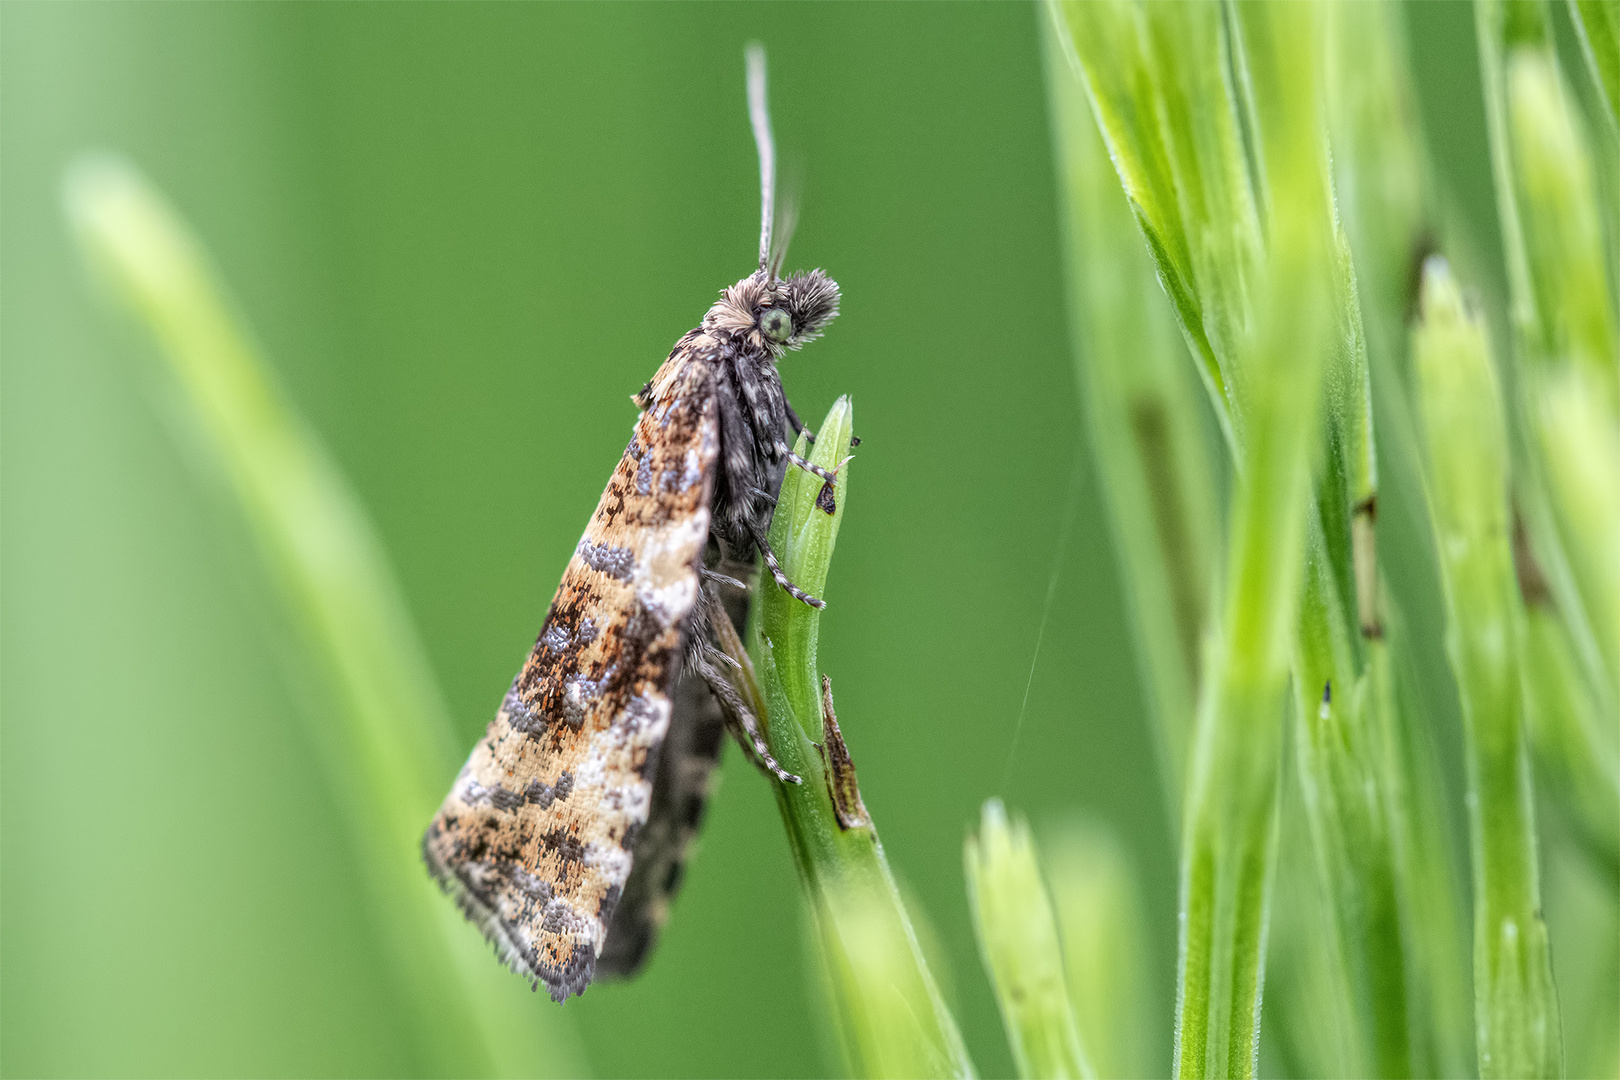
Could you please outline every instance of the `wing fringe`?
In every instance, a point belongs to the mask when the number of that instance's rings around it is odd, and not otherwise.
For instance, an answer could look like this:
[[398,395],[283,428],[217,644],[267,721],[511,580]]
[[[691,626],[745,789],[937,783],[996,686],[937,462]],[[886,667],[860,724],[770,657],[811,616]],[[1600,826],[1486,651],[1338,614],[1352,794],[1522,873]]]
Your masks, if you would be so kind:
[[596,956],[590,945],[578,944],[569,963],[560,969],[532,962],[515,938],[510,927],[473,885],[434,855],[430,832],[423,837],[422,856],[433,878],[443,892],[453,900],[466,918],[478,928],[503,964],[530,982],[531,990],[537,990],[540,983],[545,983],[552,999],[560,1004],[570,996],[581,996],[592,979]]

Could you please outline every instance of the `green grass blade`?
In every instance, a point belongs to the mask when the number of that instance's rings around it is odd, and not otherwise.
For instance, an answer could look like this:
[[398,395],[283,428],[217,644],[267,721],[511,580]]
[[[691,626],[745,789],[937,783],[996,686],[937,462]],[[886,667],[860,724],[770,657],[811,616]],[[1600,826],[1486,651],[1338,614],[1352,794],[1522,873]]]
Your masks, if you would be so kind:
[[[831,710],[831,691],[816,667],[821,613],[795,599],[762,574],[753,628],[753,664],[745,669],[744,690],[764,723],[767,745],[780,764],[803,781],[796,785],[772,781],[823,955],[841,1039],[858,1074],[869,1077],[936,1077],[974,1075],[965,1046],[929,969],[873,824],[860,802],[854,770]],[[839,527],[849,499],[849,452],[854,416],[848,398],[841,398],[829,412],[812,449],[801,436],[796,451],[838,475],[832,512],[827,512],[822,480],[790,465],[783,483],[768,537],[789,579],[814,595],[822,596]]]
[[1050,3],[1041,24],[1066,245],[1071,335],[1091,448],[1096,460],[1128,604],[1136,652],[1151,705],[1165,789],[1179,801],[1199,682],[1200,646],[1209,611],[1221,543],[1218,464],[1223,457],[1213,421],[1178,336],[1175,321],[1094,122],[1072,51],[1063,48],[1059,6]]
[[1495,172],[1512,296],[1514,377],[1524,466],[1515,477],[1515,492],[1529,538],[1521,552],[1521,569],[1533,582],[1524,660],[1538,754],[1550,797],[1602,859],[1620,807],[1613,790],[1614,746],[1620,733],[1620,561],[1613,556],[1620,547],[1620,332],[1616,325],[1615,271],[1603,241],[1606,213],[1592,141],[1559,68],[1542,10],[1480,2],[1475,8]]
[[1269,247],[1253,330],[1243,355],[1245,402],[1243,465],[1233,503],[1221,625],[1203,694],[1183,831],[1181,898],[1182,925],[1176,1071],[1179,1076],[1249,1076],[1255,1069],[1264,948],[1277,840],[1276,813],[1281,765],[1281,735],[1300,592],[1310,475],[1307,449],[1315,440],[1321,374],[1331,345],[1333,293],[1331,219],[1320,127],[1317,13],[1312,6],[1283,4],[1240,8],[1252,22],[1244,33],[1264,147]]
[[[1413,250],[1424,241],[1430,212],[1427,190],[1431,185],[1416,115],[1416,100],[1399,5],[1380,2],[1365,4],[1332,4],[1327,7],[1328,120],[1333,147],[1336,200],[1357,271],[1357,291],[1365,318],[1374,380],[1387,379],[1398,389],[1403,372]],[[1380,452],[1386,434],[1379,431]]]
[[1403,622],[1386,626],[1388,644],[1374,643],[1370,650],[1367,692],[1380,729],[1379,742],[1384,757],[1385,798],[1401,908],[1413,1076],[1457,1076],[1471,1072],[1473,1056],[1468,949],[1464,929],[1466,899],[1444,775],[1432,725],[1412,687],[1411,672],[1400,667],[1411,654]]
[[1295,663],[1296,734],[1294,742],[1302,799],[1312,835],[1320,891],[1329,911],[1324,945],[1333,955],[1345,1057],[1338,1070],[1347,1075],[1407,1076],[1414,1073],[1408,1016],[1406,959],[1402,931],[1402,914],[1390,818],[1388,755],[1382,741],[1389,722],[1380,712],[1385,702],[1374,690],[1371,674],[1354,675],[1348,642],[1328,614],[1334,608],[1333,585],[1321,563],[1308,566],[1301,610],[1301,651]]
[[1561,610],[1566,612],[1585,651],[1603,706],[1612,713],[1617,706],[1614,688],[1620,684],[1620,562],[1613,557],[1620,546],[1620,351],[1601,236],[1597,190],[1589,148],[1549,48],[1517,48],[1506,60],[1506,132],[1511,146],[1512,190],[1522,228],[1528,297],[1522,306],[1527,318],[1519,327],[1520,396],[1541,485],[1540,498],[1531,499],[1533,541]]
[[1009,820],[1001,801],[991,798],[983,807],[980,829],[965,840],[964,859],[969,898],[981,955],[992,983],[1018,1073],[1027,1080],[1046,1078],[1094,1078],[1097,1074],[1086,1057],[1070,1000],[1058,928],[1027,824],[1021,819]]
[[[1413,255],[1433,242],[1434,186],[1417,117],[1416,98],[1399,4],[1331,4],[1328,9],[1328,100],[1337,202],[1357,271],[1357,293],[1364,314],[1372,390],[1378,403],[1377,454],[1379,460],[1378,521],[1391,536],[1426,523],[1417,482],[1420,459],[1409,394],[1408,316],[1411,305]],[[1364,641],[1366,675],[1356,694],[1372,715],[1359,729],[1363,745],[1373,748],[1401,918],[1412,1075],[1460,1075],[1472,1066],[1472,1040],[1466,943],[1460,931],[1465,901],[1453,863],[1459,843],[1444,801],[1445,783],[1434,741],[1439,719],[1432,704],[1410,690],[1413,640],[1404,614],[1423,605],[1412,593],[1410,563],[1398,549],[1395,556],[1408,564],[1398,586],[1380,578],[1379,618],[1384,634]],[[1358,564],[1357,584],[1368,584]]]
[[1070,998],[1082,1043],[1099,1076],[1119,1080],[1150,1075],[1151,1046],[1157,1027],[1148,1002],[1149,940],[1142,913],[1142,898],[1129,853],[1113,834],[1093,821],[1075,820],[1042,834],[1041,853],[1061,937]]
[[1098,3],[1058,0],[1055,9],[1063,47],[1076,57],[1097,124],[1209,394],[1224,435],[1235,447],[1243,421],[1233,382],[1236,344],[1244,333],[1253,266],[1259,258],[1260,234],[1236,109],[1227,84],[1224,19],[1218,5],[1145,5],[1113,0]]
[[1612,0],[1567,0],[1572,22],[1576,30],[1590,74],[1606,107],[1609,122],[1620,129],[1620,4]]
[[1425,269],[1422,320],[1415,334],[1414,355],[1427,448],[1426,479],[1448,613],[1447,642],[1463,708],[1468,768],[1471,847],[1473,859],[1476,1033],[1480,1072],[1483,1077],[1557,1076],[1562,1069],[1559,1021],[1541,905],[1532,798],[1523,720],[1520,643],[1522,620],[1509,543],[1508,469],[1505,421],[1481,323],[1467,312],[1445,263],[1431,259]]
[[380,545],[354,494],[274,380],[273,374],[233,315],[205,253],[178,216],[130,165],[104,157],[77,164],[66,184],[66,207],[82,250],[113,291],[155,336],[185,415],[225,479],[303,641],[303,658],[332,691],[332,709],[312,733],[349,830],[403,1007],[410,1011],[421,1069],[434,1073],[568,1074],[578,1068],[562,1019],[535,1013],[526,988],[489,959],[487,949],[433,885],[419,859],[420,835],[456,765],[452,729]]
[[1566,86],[1550,48],[1522,47],[1510,50],[1505,61],[1506,135],[1510,143],[1511,191],[1519,211],[1528,275],[1526,364],[1566,363],[1585,369],[1594,381],[1591,389],[1613,413],[1620,390],[1612,385],[1620,362],[1615,352],[1616,331],[1608,294],[1610,279],[1605,266],[1597,182],[1590,147],[1571,90]]
[[1525,633],[1525,671],[1528,716],[1539,774],[1547,786],[1561,793],[1552,804],[1562,811],[1573,834],[1610,882],[1620,881],[1620,746],[1616,745],[1614,725],[1606,722],[1587,690],[1564,623],[1550,607],[1544,592],[1535,592],[1528,600]]

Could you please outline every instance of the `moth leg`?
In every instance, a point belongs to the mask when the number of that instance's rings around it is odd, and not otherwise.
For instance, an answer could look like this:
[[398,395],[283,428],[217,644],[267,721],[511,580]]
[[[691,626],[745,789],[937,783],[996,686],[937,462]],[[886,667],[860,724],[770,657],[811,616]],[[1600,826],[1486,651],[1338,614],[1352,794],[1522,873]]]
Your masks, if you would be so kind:
[[[785,402],[787,417],[796,436],[802,434],[806,439],[808,444],[814,446],[816,439],[816,434],[805,425],[792,407],[791,402]],[[859,446],[861,440],[857,437],[852,435],[850,441],[851,448]]]
[[703,567],[700,571],[702,579],[706,583],[712,582],[720,585],[724,585],[745,591],[749,588],[746,583],[728,575]]
[[810,595],[796,585],[786,576],[769,544],[763,528],[755,527],[752,530],[755,542],[761,553],[767,568],[778,586],[795,598],[815,608],[820,609],[825,607],[825,601]]
[[[831,484],[836,484],[836,470],[830,471],[814,464],[796,453],[783,442],[779,440],[776,444],[776,450],[783,455],[795,466],[818,477]],[[842,467],[844,462],[840,462],[838,467]]]
[[788,401],[784,400],[787,418],[796,436],[803,435],[809,445],[814,446],[816,436],[801,419]]
[[709,656],[715,655],[730,661],[722,652],[705,644],[695,659],[694,668],[705,679],[719,704],[728,726],[754,765],[774,776],[781,782],[797,784],[802,782],[801,778],[788,772],[774,759],[765,743],[757,720],[727,676],[710,663]]

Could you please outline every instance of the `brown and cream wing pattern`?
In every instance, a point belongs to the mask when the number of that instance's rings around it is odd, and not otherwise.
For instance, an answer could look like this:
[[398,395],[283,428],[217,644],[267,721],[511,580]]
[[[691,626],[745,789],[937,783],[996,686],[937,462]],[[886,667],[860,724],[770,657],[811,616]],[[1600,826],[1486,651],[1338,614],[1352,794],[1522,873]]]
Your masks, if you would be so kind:
[[705,335],[695,332],[684,338],[637,401],[643,408],[630,443],[571,559],[533,650],[425,835],[423,852],[431,869],[513,969],[545,984],[559,1002],[588,985],[616,904],[628,879],[636,834],[647,819],[658,755],[670,723],[672,688],[682,661],[683,633],[698,598],[720,435]]

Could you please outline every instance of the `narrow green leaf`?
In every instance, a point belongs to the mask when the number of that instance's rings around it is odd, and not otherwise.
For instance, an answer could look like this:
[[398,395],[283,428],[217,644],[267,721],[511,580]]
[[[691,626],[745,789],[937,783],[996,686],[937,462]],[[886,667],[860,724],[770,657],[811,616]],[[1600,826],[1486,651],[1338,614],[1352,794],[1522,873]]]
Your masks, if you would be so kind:
[[1235,108],[1226,83],[1224,19],[1217,5],[1145,5],[1115,0],[1097,3],[1057,0],[1053,9],[1063,47],[1076,58],[1099,129],[1206,386],[1224,435],[1235,446],[1243,419],[1234,399],[1234,344],[1244,332],[1253,264],[1259,258],[1260,235]]
[[1387,645],[1375,642],[1371,645],[1366,694],[1381,730],[1379,742],[1387,759],[1383,768],[1384,788],[1402,915],[1402,931],[1414,1076],[1456,1076],[1470,1072],[1473,1056],[1467,940],[1464,930],[1467,902],[1442,765],[1432,725],[1412,688],[1411,651],[1403,620],[1386,626]]
[[1620,4],[1613,0],[1567,0],[1572,22],[1576,29],[1589,72],[1600,91],[1610,123],[1620,129]]
[[1003,1023],[1019,1074],[1027,1080],[1092,1078],[1096,1076],[1083,1049],[1068,991],[1058,930],[1027,824],[1021,818],[1010,821],[1000,800],[992,799],[984,804],[979,832],[966,837],[964,852],[966,880],[981,955],[994,987]]
[[[1603,752],[1620,728],[1620,566],[1613,553],[1620,548],[1620,338],[1615,319],[1615,272],[1602,237],[1614,211],[1605,206],[1589,136],[1559,69],[1549,37],[1519,7],[1481,0],[1476,15],[1498,201],[1511,291],[1514,375],[1524,467],[1515,475],[1515,497],[1529,536],[1520,562],[1552,600],[1531,618],[1525,672],[1536,720],[1538,762],[1547,772],[1549,797],[1576,823],[1590,818],[1606,794],[1614,757]],[[1560,660],[1573,655],[1585,686],[1561,686],[1570,673]],[[1588,701],[1598,730],[1583,735]],[[1594,20],[1615,17],[1593,8]]]
[[1407,980],[1397,868],[1391,831],[1387,768],[1390,758],[1382,739],[1388,723],[1378,712],[1385,703],[1373,690],[1370,673],[1354,674],[1348,642],[1336,621],[1325,616],[1337,606],[1324,566],[1313,564],[1306,569],[1305,599],[1301,605],[1301,652],[1295,663],[1297,728],[1294,742],[1304,806],[1314,842],[1319,888],[1329,910],[1324,945],[1331,952],[1343,998],[1342,1038],[1346,1057],[1339,1069],[1347,1075],[1406,1076],[1414,1073],[1407,1001]]
[[1587,690],[1564,623],[1548,605],[1544,593],[1529,600],[1525,633],[1525,671],[1528,716],[1538,763],[1538,776],[1559,795],[1552,804],[1564,812],[1572,832],[1609,881],[1620,881],[1620,746],[1616,746],[1615,725],[1602,716]]
[[1425,266],[1422,315],[1413,346],[1427,452],[1426,483],[1447,606],[1447,643],[1464,713],[1474,894],[1475,1019],[1480,1072],[1483,1077],[1548,1077],[1561,1072],[1559,1021],[1541,905],[1533,806],[1524,728],[1521,648],[1522,618],[1509,543],[1507,439],[1502,407],[1480,320],[1467,312],[1446,264],[1434,258]]
[[1061,937],[1070,999],[1082,1043],[1099,1076],[1119,1080],[1152,1075],[1150,1046],[1158,1028],[1147,995],[1152,952],[1143,914],[1143,900],[1129,853],[1110,830],[1095,822],[1076,819],[1042,834],[1042,860]]
[[1183,827],[1181,890],[1182,927],[1176,1070],[1179,1076],[1250,1076],[1257,1064],[1261,976],[1277,838],[1276,814],[1281,764],[1281,737],[1302,572],[1309,485],[1308,447],[1315,441],[1321,375],[1331,344],[1333,283],[1331,216],[1320,122],[1318,16],[1313,6],[1281,4],[1244,7],[1246,54],[1256,86],[1267,187],[1267,258],[1255,294],[1261,299],[1242,357],[1245,420],[1241,471],[1233,503],[1223,610],[1202,696]]
[[1063,46],[1059,6],[1051,3],[1041,22],[1066,245],[1071,335],[1090,444],[1098,467],[1144,684],[1150,699],[1166,791],[1179,801],[1199,680],[1200,651],[1220,556],[1219,464],[1223,456],[1214,423],[1176,330],[1175,319],[1138,232],[1093,119],[1073,54]]
[[1540,498],[1530,500],[1534,546],[1546,569],[1553,592],[1583,645],[1604,708],[1615,709],[1614,687],[1620,684],[1620,564],[1613,556],[1620,546],[1620,352],[1606,269],[1590,151],[1549,49],[1517,49],[1507,56],[1506,87],[1513,193],[1521,221],[1530,296],[1522,306],[1527,318],[1519,328],[1520,392],[1541,483]]
[[422,1071],[447,1074],[573,1074],[578,1068],[565,1020],[533,1010],[528,988],[492,961],[484,944],[434,886],[420,860],[420,837],[457,765],[452,728],[383,551],[358,501],[237,321],[206,254],[180,218],[132,167],[114,158],[94,158],[76,164],[65,186],[66,209],[83,252],[115,294],[154,335],[184,411],[243,514],[304,646],[301,659],[329,687],[332,708],[311,730],[349,831],[402,1006],[409,1011]]
[[1612,386],[1620,358],[1615,352],[1614,315],[1610,308],[1596,184],[1590,148],[1574,103],[1550,49],[1520,47],[1506,57],[1507,133],[1512,167],[1511,188],[1522,222],[1529,284],[1526,364],[1569,363],[1586,368],[1595,379],[1592,391],[1601,395],[1612,413],[1620,391]]

